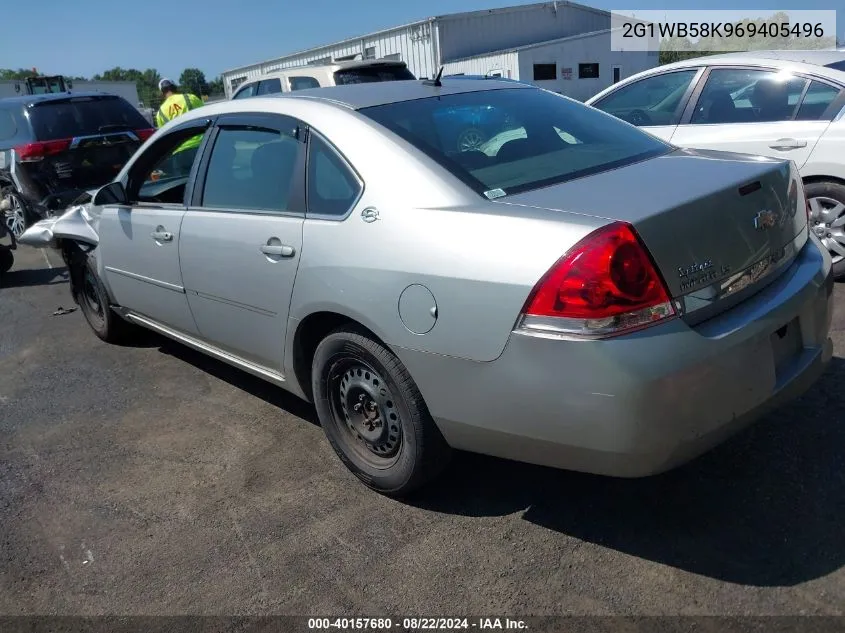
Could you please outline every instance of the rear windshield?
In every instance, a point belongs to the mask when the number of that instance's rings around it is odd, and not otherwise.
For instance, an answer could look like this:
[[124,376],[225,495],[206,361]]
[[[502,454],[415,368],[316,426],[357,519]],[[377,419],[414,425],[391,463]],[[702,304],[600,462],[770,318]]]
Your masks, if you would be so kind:
[[354,68],[341,70],[334,72],[335,84],[341,85],[376,82],[407,80],[415,80],[414,75],[409,71],[405,65],[391,65]]
[[845,71],[845,61],[837,61],[839,62],[834,62],[826,65],[826,67],[841,71]]
[[149,124],[139,112],[121,97],[77,97],[73,98],[39,103],[30,109],[30,120],[37,140],[51,140],[110,133],[128,129],[133,130],[149,128]]
[[539,88],[489,90],[449,95],[365,108],[359,111],[391,130],[439,163],[474,189],[490,198],[496,198],[608,170],[672,151],[671,146],[609,115]]

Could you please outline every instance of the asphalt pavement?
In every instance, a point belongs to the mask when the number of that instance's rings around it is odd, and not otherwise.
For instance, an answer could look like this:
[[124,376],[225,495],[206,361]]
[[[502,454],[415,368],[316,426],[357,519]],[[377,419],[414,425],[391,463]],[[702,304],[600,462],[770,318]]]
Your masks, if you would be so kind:
[[0,614],[94,614],[505,615],[585,614],[692,615],[841,614],[845,607],[845,285],[836,286],[835,355],[831,368],[811,392],[697,461],[665,475],[641,480],[617,480],[512,463],[482,456],[460,455],[440,482],[412,502],[393,501],[368,491],[343,467],[324,438],[311,407],[266,383],[155,335],[145,335],[133,346],[109,346],[92,335],[79,310],[55,316],[56,309],[73,307],[63,269],[57,255],[21,247],[16,266],[0,286]]

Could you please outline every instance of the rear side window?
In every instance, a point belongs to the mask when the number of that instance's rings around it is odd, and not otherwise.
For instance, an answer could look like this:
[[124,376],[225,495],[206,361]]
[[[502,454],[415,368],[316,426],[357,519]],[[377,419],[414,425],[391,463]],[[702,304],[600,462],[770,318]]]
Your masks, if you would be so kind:
[[841,92],[839,88],[817,81],[812,81],[803,99],[796,116],[796,120],[817,120],[821,119],[824,113],[828,108],[838,97]]
[[335,83],[339,85],[406,80],[415,80],[414,76],[403,63],[395,65],[390,65],[345,69],[334,72]]
[[345,215],[355,203],[361,191],[361,185],[343,159],[316,134],[312,134],[310,142],[307,185],[308,183],[307,197],[308,213],[312,215],[331,216],[337,217]]
[[258,83],[252,83],[245,86],[238,91],[233,97],[233,99],[239,99],[251,97],[255,95],[257,89]]
[[0,141],[8,140],[16,136],[17,131],[17,127],[15,119],[11,112],[7,110],[0,110]]
[[257,210],[282,211],[287,210],[302,144],[291,136],[284,133],[260,129],[222,128],[214,144],[209,162],[201,206],[234,210]]
[[845,60],[842,61],[834,62],[826,65],[826,67],[841,71],[845,71]]
[[140,112],[123,99],[118,97],[78,97],[75,98],[44,102],[30,107],[30,121],[37,140],[52,140],[111,133],[123,130],[149,129],[150,125]]
[[315,78],[306,76],[289,77],[291,91],[315,88],[319,88],[320,84]]
[[282,92],[281,86],[281,82],[279,78],[262,80],[260,83],[256,94],[261,95],[274,94]]

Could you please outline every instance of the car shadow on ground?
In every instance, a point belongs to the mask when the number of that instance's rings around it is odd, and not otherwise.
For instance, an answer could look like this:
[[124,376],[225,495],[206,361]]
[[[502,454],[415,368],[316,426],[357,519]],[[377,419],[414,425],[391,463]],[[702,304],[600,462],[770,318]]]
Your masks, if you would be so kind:
[[721,446],[684,467],[662,475],[636,480],[622,480],[543,468],[476,455],[459,454],[443,477],[411,502],[416,506],[434,511],[470,516],[498,516],[524,511],[523,519],[551,530],[635,556],[716,579],[749,586],[791,586],[825,576],[845,566],[845,541],[842,537],[845,518],[845,426],[840,422],[845,405],[845,360],[834,357],[832,365],[812,391]]
[[312,424],[319,426],[315,409],[312,405],[270,383],[191,348],[156,334],[149,332],[150,342],[159,346],[161,352],[187,363],[241,390]]
[[4,274],[0,283],[0,288],[14,288],[49,285],[56,285],[68,282],[68,276],[66,267],[58,267],[54,268],[28,269],[12,270]]
[[[442,477],[405,503],[430,511],[474,517],[502,516],[522,511],[522,518],[541,527],[628,554],[719,580],[750,586],[792,586],[825,576],[845,566],[845,539],[841,538],[845,517],[845,426],[837,421],[845,407],[845,359],[835,357],[826,373],[808,394],[774,413],[731,440],[682,468],[655,477],[633,480],[614,479],[540,467],[460,452]],[[265,381],[151,332],[149,341],[166,353],[312,424],[319,425],[314,407]]]

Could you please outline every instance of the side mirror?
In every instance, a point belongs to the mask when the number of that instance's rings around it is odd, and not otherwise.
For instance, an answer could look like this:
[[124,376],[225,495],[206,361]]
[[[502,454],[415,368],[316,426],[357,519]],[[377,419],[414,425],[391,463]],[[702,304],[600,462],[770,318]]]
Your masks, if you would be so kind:
[[128,204],[128,200],[126,192],[121,182],[111,182],[99,189],[95,195],[92,202],[96,206],[101,206],[113,204]]

